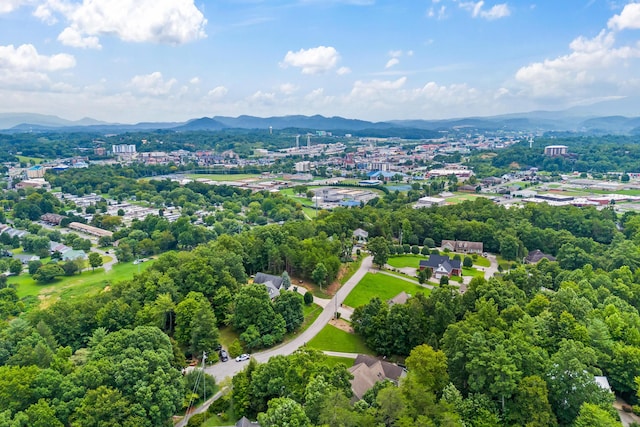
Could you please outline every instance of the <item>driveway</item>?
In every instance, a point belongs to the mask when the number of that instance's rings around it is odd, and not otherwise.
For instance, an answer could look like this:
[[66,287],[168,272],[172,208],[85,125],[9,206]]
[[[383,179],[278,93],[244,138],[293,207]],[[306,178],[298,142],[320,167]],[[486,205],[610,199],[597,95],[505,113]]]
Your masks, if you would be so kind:
[[[290,341],[273,348],[260,352],[251,355],[260,363],[266,363],[272,356],[281,355],[288,355],[293,353],[300,347],[304,345],[319,333],[334,315],[337,307],[338,309],[346,297],[372,267],[372,256],[364,258],[359,269],[354,274],[339,290],[329,302],[325,306],[322,312],[313,324],[297,337]],[[232,359],[227,362],[219,362],[207,368],[206,372],[214,377],[218,384],[227,377],[231,377],[242,370],[248,363],[248,361],[240,362],[236,362]]]

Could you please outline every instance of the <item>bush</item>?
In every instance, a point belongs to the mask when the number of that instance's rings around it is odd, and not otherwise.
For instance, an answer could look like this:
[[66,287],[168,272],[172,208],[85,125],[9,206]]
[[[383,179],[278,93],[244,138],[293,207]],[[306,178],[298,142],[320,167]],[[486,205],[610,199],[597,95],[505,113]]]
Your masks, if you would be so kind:
[[421,254],[425,256],[429,255],[430,253],[430,251],[428,247],[427,246],[423,246],[421,250]]
[[440,285],[445,285],[449,284],[449,277],[447,276],[442,276],[440,279]]
[[216,400],[211,404],[207,410],[208,415],[216,415],[225,412],[229,409],[230,405],[230,393],[229,393]]
[[304,301],[305,305],[311,305],[313,302],[313,294],[309,291],[307,291],[304,295]]
[[455,254],[453,258],[453,260],[456,260],[461,261],[462,259],[460,254]]
[[238,339],[235,339],[228,349],[230,357],[234,358],[245,352],[244,351],[242,345]]
[[191,416],[187,424],[187,427],[200,427],[206,420],[206,414],[204,413],[199,413]]
[[423,242],[423,246],[430,248],[436,247],[435,246],[435,241],[431,238],[425,238]]
[[404,244],[402,245],[403,251],[406,254],[410,253],[411,249],[411,246],[408,244]]
[[356,255],[359,257],[361,255],[361,251],[358,247],[358,249],[356,249]]
[[411,253],[415,255],[419,254],[420,250],[419,246],[415,245],[411,247]]
[[441,253],[436,249],[432,249],[431,252],[431,254],[438,255]]
[[463,262],[463,266],[469,268],[471,268],[473,265],[473,260],[471,257],[467,256],[466,255]]

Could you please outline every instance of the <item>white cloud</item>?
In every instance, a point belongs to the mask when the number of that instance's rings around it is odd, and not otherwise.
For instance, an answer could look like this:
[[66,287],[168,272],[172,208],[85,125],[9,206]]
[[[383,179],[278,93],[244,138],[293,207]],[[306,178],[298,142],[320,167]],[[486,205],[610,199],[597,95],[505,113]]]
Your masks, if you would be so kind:
[[228,92],[227,88],[223,86],[217,86],[208,92],[208,96],[215,99],[220,99],[226,96]]
[[75,28],[71,27],[67,27],[60,33],[57,39],[64,45],[79,48],[86,48],[99,49],[103,46],[100,45],[98,37],[94,36],[84,36]]
[[591,40],[580,36],[570,43],[571,53],[553,59],[549,59],[520,68],[516,74],[516,80],[526,85],[533,92],[534,96],[556,96],[569,95],[577,90],[591,86],[597,86],[601,87],[607,84],[615,86],[624,84],[624,69],[627,62],[640,57],[640,44],[616,47],[614,33],[603,30]]
[[160,96],[169,94],[173,85],[177,82],[176,79],[172,79],[165,81],[161,73],[162,72],[154,72],[147,75],[137,75],[132,78],[130,84],[137,92],[144,94],[155,96]]
[[56,71],[68,69],[75,67],[76,61],[72,55],[66,54],[57,54],[49,56],[39,54],[34,46],[30,44],[23,44],[16,48],[12,45],[0,46],[0,69],[4,69],[20,71]]
[[316,74],[325,72],[335,67],[338,62],[340,57],[338,51],[333,47],[320,46],[308,49],[300,49],[298,52],[288,51],[281,65],[284,69],[289,66],[301,68],[303,74]]
[[195,76],[189,80],[189,83],[193,85],[197,85],[200,84],[201,80],[199,77]]
[[403,51],[401,50],[394,50],[389,52],[389,56],[393,58],[397,58],[402,56],[403,55]]
[[264,92],[259,90],[249,97],[248,100],[253,103],[263,104],[270,105],[274,104],[276,100],[276,95],[272,92]]
[[427,12],[427,16],[430,18],[435,18],[439,20],[445,19],[447,17],[446,12],[447,9],[445,5],[442,5],[438,8],[430,7]]
[[25,5],[33,3],[33,0],[0,0],[0,14],[8,13],[12,12],[17,9],[23,5]]
[[384,92],[397,90],[403,87],[407,81],[407,77],[402,77],[396,80],[373,80],[368,82],[356,81],[350,94],[351,97],[362,99],[378,98]]
[[76,47],[100,48],[99,37],[111,35],[128,42],[150,42],[177,45],[206,37],[204,28],[208,22],[192,0],[84,0],[81,4],[67,0],[48,0],[37,8],[34,15],[47,22],[53,22],[59,14],[69,23],[57,39],[64,44]]
[[351,69],[348,67],[343,67],[345,66],[338,68],[336,72],[337,74],[343,76],[341,75],[346,75],[351,73]]
[[511,11],[506,3],[498,4],[493,6],[487,10],[483,9],[485,5],[485,1],[481,0],[477,2],[463,2],[459,3],[460,7],[470,12],[471,12],[472,17],[476,18],[478,17],[483,18],[489,20],[493,20],[506,17],[510,15]]
[[396,65],[400,62],[398,58],[394,57],[387,61],[387,62],[385,66],[387,69],[392,67]]
[[298,90],[297,86],[291,83],[284,83],[279,86],[279,88],[280,92],[286,95],[290,95],[294,93]]
[[622,12],[618,15],[614,15],[608,22],[608,27],[613,30],[636,29],[640,29],[640,3],[629,3],[623,8]]

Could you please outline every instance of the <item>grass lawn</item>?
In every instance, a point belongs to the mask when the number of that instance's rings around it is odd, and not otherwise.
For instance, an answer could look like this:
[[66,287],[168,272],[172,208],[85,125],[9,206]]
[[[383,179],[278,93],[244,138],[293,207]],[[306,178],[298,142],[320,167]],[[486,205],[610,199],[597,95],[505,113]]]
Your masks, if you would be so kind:
[[86,271],[79,275],[61,277],[50,283],[44,284],[39,284],[32,279],[30,275],[24,274],[16,277],[14,276],[8,278],[8,284],[15,284],[17,293],[20,298],[31,296],[37,296],[41,301],[42,305],[47,306],[59,299],[73,298],[97,293],[103,290],[108,285],[132,278],[134,274],[145,269],[154,262],[152,260],[142,264],[134,265],[131,263],[117,264],[108,272],[104,272],[103,268],[96,269],[95,271]]
[[482,271],[472,267],[471,268],[463,267],[462,272],[463,276],[465,276],[484,277],[484,271]]
[[261,176],[257,174],[188,174],[187,177],[192,179],[205,178],[214,181],[235,181],[247,179],[252,178],[258,178]]
[[308,306],[303,304],[303,311],[304,319],[302,324],[298,330],[291,333],[285,334],[284,340],[287,341],[293,339],[310,327],[317,318],[322,312],[323,308],[316,304],[312,304]]
[[428,294],[429,290],[401,279],[397,279],[384,274],[377,274],[367,273],[345,300],[344,304],[351,307],[357,307],[367,304],[374,297],[378,297],[382,300],[385,301],[394,297],[403,291],[411,295],[415,295],[419,292]]
[[408,267],[418,268],[420,260],[425,260],[428,258],[422,255],[405,254],[405,255],[389,257],[387,263],[393,267],[397,268],[401,268]]
[[14,156],[17,157],[20,162],[30,163],[31,159],[32,160],[36,163],[34,164],[39,164],[45,162],[47,159],[35,157],[31,157],[25,156],[18,155]]
[[491,264],[489,260],[486,258],[479,255],[478,254],[475,260],[474,258],[474,265],[476,265],[482,267],[490,267]]
[[231,344],[235,341],[235,339],[239,338],[239,334],[230,326],[224,326],[219,329],[220,335],[220,342],[227,350]]
[[331,351],[351,353],[372,354],[374,353],[370,350],[369,350],[360,336],[346,332],[332,325],[328,324],[312,340],[307,343],[307,346],[323,351]]
[[342,357],[332,356],[326,356],[326,360],[325,365],[332,367],[339,365],[337,364],[342,364],[347,367],[349,367],[353,366],[354,360],[355,359]]

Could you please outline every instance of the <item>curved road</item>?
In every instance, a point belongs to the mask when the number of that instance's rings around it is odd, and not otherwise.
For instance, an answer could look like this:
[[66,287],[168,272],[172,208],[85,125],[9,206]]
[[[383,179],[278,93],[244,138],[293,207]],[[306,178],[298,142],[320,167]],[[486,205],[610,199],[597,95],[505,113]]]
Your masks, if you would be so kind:
[[[331,319],[334,315],[336,306],[339,307],[346,297],[372,267],[372,256],[364,258],[359,269],[354,274],[339,290],[325,307],[313,324],[297,337],[292,340],[281,345],[252,355],[258,362],[263,363],[269,360],[272,356],[281,355],[288,355],[293,353],[300,347],[317,335],[321,330]],[[206,373],[213,376],[218,384],[227,377],[231,377],[243,369],[249,361],[238,362],[232,359],[229,362],[217,363],[205,369]]]

